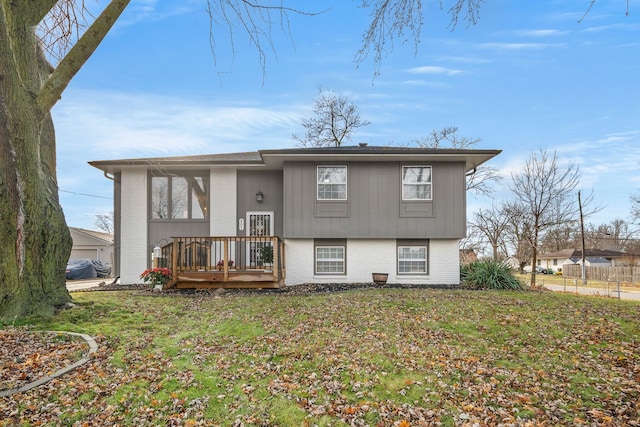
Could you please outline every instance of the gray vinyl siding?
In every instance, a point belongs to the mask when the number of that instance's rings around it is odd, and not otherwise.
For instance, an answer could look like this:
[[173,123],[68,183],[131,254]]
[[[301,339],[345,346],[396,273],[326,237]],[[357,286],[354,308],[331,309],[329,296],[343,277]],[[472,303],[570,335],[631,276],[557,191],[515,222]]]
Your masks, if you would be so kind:
[[[267,171],[253,171],[239,170],[237,174],[237,211],[239,218],[246,218],[247,211],[274,211],[274,223],[275,235],[282,236],[283,228],[283,173],[281,170]],[[236,219],[236,229],[238,237],[246,235],[246,230],[238,230],[238,222]],[[263,200],[260,204],[256,199],[256,194],[259,190],[263,193]]]
[[[465,171],[463,162],[437,162],[431,163],[401,162],[332,162],[334,166],[343,165],[348,167],[347,202],[328,202],[316,200],[316,168],[318,164],[314,162],[287,162],[284,166],[284,238],[391,238],[395,239],[436,238],[463,238],[466,233],[466,210]],[[402,201],[401,168],[403,166],[427,165],[432,167],[432,201]]]

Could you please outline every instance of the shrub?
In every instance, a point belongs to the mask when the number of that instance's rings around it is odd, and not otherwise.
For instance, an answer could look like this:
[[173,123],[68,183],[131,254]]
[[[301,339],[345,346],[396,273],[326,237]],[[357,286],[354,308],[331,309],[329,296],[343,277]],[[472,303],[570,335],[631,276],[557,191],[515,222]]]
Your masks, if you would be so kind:
[[464,286],[475,289],[491,289],[514,290],[525,290],[524,286],[513,274],[510,267],[501,262],[493,261],[479,261],[466,265],[462,265],[460,269],[461,281]]

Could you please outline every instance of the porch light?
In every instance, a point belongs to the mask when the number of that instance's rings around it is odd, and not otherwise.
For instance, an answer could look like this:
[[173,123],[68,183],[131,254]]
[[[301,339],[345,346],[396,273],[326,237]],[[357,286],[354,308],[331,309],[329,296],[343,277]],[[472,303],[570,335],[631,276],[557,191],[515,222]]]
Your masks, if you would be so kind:
[[260,191],[259,190],[256,194],[256,200],[259,204],[260,203],[263,201],[264,196],[262,192]]
[[162,256],[162,252],[160,247],[158,243],[156,241],[156,245],[153,249],[153,258],[156,259],[161,257]]

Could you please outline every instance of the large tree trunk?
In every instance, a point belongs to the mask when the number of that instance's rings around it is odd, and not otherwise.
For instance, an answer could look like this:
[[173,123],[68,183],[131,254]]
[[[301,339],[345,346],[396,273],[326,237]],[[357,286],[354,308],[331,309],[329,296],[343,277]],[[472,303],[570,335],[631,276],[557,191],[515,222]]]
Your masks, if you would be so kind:
[[0,9],[0,318],[7,319],[28,315],[48,313],[72,300],[65,287],[65,270],[72,243],[59,201],[55,165],[55,138],[52,120],[48,108],[45,112],[39,107],[37,96],[51,69],[38,45],[32,24],[27,14],[20,16],[9,2],[2,0]]
[[71,300],[65,284],[66,264],[71,250],[72,242],[59,201],[56,177],[56,151],[54,130],[50,112],[69,82],[95,50],[131,0],[112,0],[53,70],[47,61],[35,36],[35,27],[56,4],[58,0],[0,0],[0,320],[30,315],[51,313]]

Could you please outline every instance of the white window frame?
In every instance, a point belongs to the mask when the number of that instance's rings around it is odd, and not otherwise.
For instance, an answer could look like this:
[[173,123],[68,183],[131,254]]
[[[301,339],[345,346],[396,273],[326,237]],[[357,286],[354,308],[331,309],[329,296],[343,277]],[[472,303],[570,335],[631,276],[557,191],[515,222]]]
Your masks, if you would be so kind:
[[[348,184],[347,186],[348,178],[348,169],[346,165],[318,165],[316,172],[316,199],[319,201],[346,201],[348,196],[347,194],[348,190]],[[344,182],[338,182],[322,183],[319,181],[321,168],[337,168],[344,169]],[[344,198],[320,198],[320,185],[344,185]]]
[[[399,275],[414,275],[419,274],[421,275],[428,274],[428,245],[397,245],[397,270]],[[407,248],[412,249],[419,248],[424,250],[424,258],[401,258],[401,250]],[[401,266],[401,262],[415,263],[420,262],[424,262],[424,271],[402,271]]]
[[[346,246],[340,245],[320,245],[315,247],[314,252],[315,274],[322,275],[342,275],[346,274]],[[342,249],[342,258],[318,258],[318,249]],[[321,262],[342,262],[342,271],[320,271],[319,266]]]
[[[433,198],[433,173],[432,166],[418,165],[402,165],[401,175],[402,187],[401,189],[403,201],[431,201]],[[416,168],[429,169],[429,182],[410,182],[408,183],[404,181],[405,173],[405,169],[410,168]],[[405,198],[405,186],[429,186],[429,192],[428,197],[422,198],[417,197],[413,198]]]

